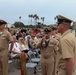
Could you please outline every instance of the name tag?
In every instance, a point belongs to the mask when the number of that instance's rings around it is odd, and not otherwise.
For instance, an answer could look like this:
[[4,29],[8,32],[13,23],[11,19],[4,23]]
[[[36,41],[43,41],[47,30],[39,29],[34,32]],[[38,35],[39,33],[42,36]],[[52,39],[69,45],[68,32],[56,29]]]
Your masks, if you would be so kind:
[[49,46],[53,46],[53,40],[50,40],[49,45]]
[[6,39],[6,35],[2,35],[2,39]]
[[2,33],[4,32],[0,32],[0,36]]

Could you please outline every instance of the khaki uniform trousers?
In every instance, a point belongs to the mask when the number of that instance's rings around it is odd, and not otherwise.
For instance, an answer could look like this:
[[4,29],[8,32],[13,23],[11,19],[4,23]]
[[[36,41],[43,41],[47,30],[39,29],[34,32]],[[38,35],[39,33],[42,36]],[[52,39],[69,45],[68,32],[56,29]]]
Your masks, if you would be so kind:
[[54,67],[54,57],[52,56],[53,57],[45,58],[41,57],[41,62],[40,60],[41,66],[41,75],[53,75]]
[[[66,75],[66,70],[64,70],[60,69],[56,74],[57,75]],[[72,74],[72,75],[76,75],[76,71],[75,70]]]
[[56,75],[58,63],[59,63],[60,55],[57,51],[57,54],[55,56],[55,61],[54,65],[55,63],[54,70],[54,75]]
[[2,50],[4,51],[0,51],[0,75],[8,75],[8,50]]

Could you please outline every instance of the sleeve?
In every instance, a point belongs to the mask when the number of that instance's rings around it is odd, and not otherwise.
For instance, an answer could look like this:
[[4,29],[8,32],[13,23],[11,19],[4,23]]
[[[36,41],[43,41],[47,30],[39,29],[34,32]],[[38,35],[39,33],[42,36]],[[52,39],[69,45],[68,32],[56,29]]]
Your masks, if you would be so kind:
[[12,35],[8,32],[8,39],[10,42],[14,40],[13,39]]
[[12,49],[12,51],[15,51],[15,43]]
[[69,41],[71,40],[64,39],[66,40],[62,40],[61,43],[62,55],[63,59],[70,58],[74,58],[74,54],[73,49],[74,47],[72,46],[74,46],[72,42]]
[[53,39],[53,44],[55,45],[58,41],[59,40]]
[[50,38],[51,41],[52,39],[52,44],[55,45],[57,45],[55,44],[59,41],[54,38]]
[[[15,49],[15,44],[12,49],[13,52]],[[9,50],[10,52],[10,48],[11,44],[9,44]]]

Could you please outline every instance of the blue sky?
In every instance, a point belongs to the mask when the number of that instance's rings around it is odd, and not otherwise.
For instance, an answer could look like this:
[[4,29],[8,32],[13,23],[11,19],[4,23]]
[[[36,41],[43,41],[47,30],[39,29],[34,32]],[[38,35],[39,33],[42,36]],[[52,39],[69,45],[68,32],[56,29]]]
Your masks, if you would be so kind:
[[76,21],[76,0],[0,0],[0,19],[3,19],[7,21],[8,22],[13,24],[15,21],[19,21],[19,16],[23,17],[21,19],[21,23],[22,21],[25,25],[28,24],[28,19],[29,21],[28,15],[31,14],[36,14],[40,17],[45,17],[45,19],[44,23],[47,24],[54,24],[56,21],[54,19],[55,16],[59,14],[60,14],[69,18],[75,21]]

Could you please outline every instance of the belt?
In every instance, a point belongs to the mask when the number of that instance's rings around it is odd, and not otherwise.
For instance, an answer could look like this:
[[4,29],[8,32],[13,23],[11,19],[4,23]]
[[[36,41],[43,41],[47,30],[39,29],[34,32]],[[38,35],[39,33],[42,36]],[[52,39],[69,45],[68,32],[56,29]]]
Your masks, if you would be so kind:
[[65,69],[57,69],[56,74],[58,74],[60,72],[65,72],[67,70]]
[[5,50],[0,50],[0,52],[4,51]]
[[[56,73],[58,75],[59,72],[63,72],[64,74],[65,75],[66,71],[67,70],[61,69],[59,70],[57,70]],[[76,75],[75,71],[76,72],[75,70],[74,70],[73,69],[72,75]]]
[[1,49],[0,52],[2,51]]
[[44,59],[47,59],[51,56],[43,56]]

